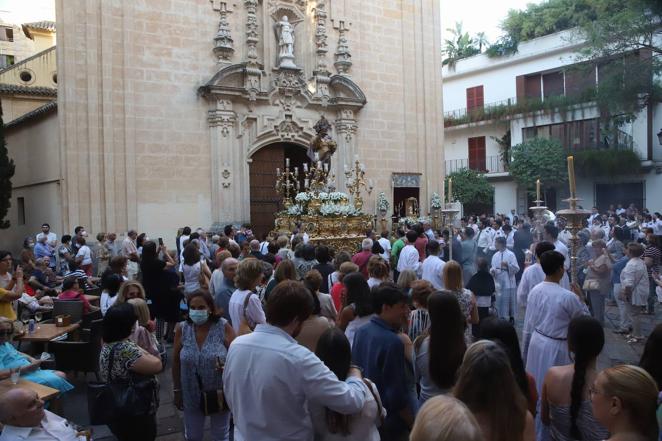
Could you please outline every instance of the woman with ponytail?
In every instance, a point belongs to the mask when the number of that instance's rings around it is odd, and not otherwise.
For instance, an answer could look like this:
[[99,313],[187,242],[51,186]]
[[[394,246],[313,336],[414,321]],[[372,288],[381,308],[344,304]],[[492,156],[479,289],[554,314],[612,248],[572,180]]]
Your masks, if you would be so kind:
[[579,440],[583,441],[604,440],[609,436],[607,430],[593,417],[589,394],[589,389],[597,377],[596,361],[604,345],[604,332],[602,326],[596,319],[586,316],[576,317],[571,321],[568,330],[568,348],[573,357],[574,363],[570,365],[560,366],[550,368],[544,380],[542,391],[541,406],[541,418],[544,425],[549,426],[550,438],[555,441],[564,441]]

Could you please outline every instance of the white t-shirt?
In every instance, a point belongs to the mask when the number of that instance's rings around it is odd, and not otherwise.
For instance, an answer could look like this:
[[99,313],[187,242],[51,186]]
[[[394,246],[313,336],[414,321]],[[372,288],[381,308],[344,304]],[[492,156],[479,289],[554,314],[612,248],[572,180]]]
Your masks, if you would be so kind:
[[103,290],[100,299],[100,307],[102,315],[105,315],[107,311],[115,302],[117,298],[117,293],[116,295],[111,297],[108,292],[109,291]]
[[383,237],[378,239],[378,241],[380,245],[384,250],[384,252],[381,256],[387,261],[385,262],[389,262],[391,253],[391,245],[389,240]]
[[91,252],[90,248],[86,245],[84,245],[77,251],[79,252],[75,255],[77,259],[81,257],[82,257],[81,265],[87,265],[92,264]]

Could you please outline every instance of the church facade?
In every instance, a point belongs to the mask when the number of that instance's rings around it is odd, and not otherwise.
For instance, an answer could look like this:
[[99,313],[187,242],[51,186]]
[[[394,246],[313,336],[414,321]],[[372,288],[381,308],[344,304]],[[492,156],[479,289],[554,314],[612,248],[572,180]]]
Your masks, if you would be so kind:
[[364,211],[373,213],[377,194],[383,191],[394,208],[407,198],[418,197],[422,214],[426,214],[431,193],[440,191],[444,164],[439,0],[152,0],[146,3],[93,0],[57,0],[58,113],[63,229],[70,232],[75,225],[85,225],[90,232],[138,230],[171,240],[179,226],[204,227],[249,222],[259,234],[268,231],[280,206],[274,188],[277,168],[282,168],[288,158],[294,167],[307,161],[306,150],[315,135],[314,125],[323,116],[330,122],[337,149],[330,163],[340,192],[345,190],[343,169],[358,159],[366,166],[366,176],[374,182],[373,194],[365,198]]

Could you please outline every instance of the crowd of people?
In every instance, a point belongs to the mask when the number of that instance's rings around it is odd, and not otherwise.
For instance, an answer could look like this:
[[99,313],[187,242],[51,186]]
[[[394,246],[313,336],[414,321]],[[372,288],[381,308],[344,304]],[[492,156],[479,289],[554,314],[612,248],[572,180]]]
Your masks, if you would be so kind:
[[[515,214],[463,218],[457,228],[437,232],[425,221],[379,234],[368,231],[359,248],[350,252],[312,243],[304,230],[256,239],[248,226],[227,226],[216,235],[187,227],[178,230],[175,250],[131,229],[120,242],[116,234],[99,233],[91,245],[82,225],[59,240],[46,223],[35,237],[27,237],[19,257],[0,250],[0,379],[17,372],[66,392],[72,387],[61,372],[41,370],[39,360],[17,351],[11,344],[24,316],[51,309],[55,299],[84,301],[84,313],[103,317],[99,372],[102,382],[126,384],[172,374],[174,405],[182,411],[186,440],[201,441],[208,416],[212,440],[414,440],[530,441],[534,440],[658,440],[662,411],[658,406],[662,384],[662,324],[645,336],[641,315],[653,313],[662,296],[662,280],[659,275],[662,216],[619,206],[602,215],[595,209],[578,235],[577,280],[569,280],[571,236],[562,218],[537,227]],[[81,433],[49,411],[35,394],[17,388],[0,398],[1,439],[73,439]],[[157,431],[158,385],[149,405],[117,410],[123,416],[108,423],[119,440],[154,440]],[[639,365],[617,365],[600,371],[596,361],[603,350],[606,332],[621,333],[630,345],[645,344]],[[605,319],[605,305],[618,305],[619,323],[614,329]],[[100,293],[99,308],[88,303],[83,294]],[[523,318],[521,343],[515,330]]]

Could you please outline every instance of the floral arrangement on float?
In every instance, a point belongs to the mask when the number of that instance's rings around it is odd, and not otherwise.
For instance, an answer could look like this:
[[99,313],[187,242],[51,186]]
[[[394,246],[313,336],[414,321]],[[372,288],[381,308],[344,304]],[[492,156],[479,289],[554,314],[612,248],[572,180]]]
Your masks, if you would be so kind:
[[384,192],[380,192],[377,199],[377,210],[384,216],[387,214],[390,207],[390,204]]
[[416,224],[421,223],[428,223],[430,222],[430,218],[425,216],[417,217],[413,217],[410,216],[406,217],[401,217],[398,221],[399,226],[406,227],[410,227]]
[[294,198],[295,203],[286,209],[288,215],[298,216],[305,215],[338,216],[358,216],[364,214],[354,207],[349,205],[349,198],[347,194],[342,192],[317,192],[307,191],[305,192],[299,192]]
[[443,208],[441,196],[438,193],[434,192],[431,197],[430,204],[431,211],[432,210],[439,210]]

